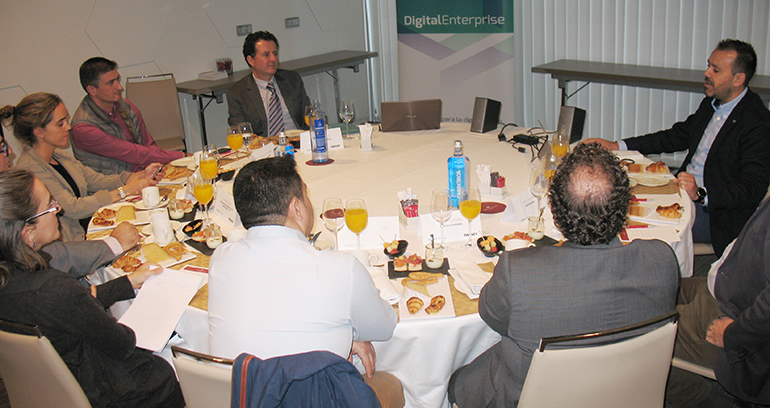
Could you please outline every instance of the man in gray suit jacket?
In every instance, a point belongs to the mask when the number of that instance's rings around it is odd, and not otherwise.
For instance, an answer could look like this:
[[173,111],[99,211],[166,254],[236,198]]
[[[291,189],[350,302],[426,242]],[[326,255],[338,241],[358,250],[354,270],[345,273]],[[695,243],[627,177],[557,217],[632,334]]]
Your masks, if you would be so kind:
[[310,105],[310,101],[307,95],[300,75],[293,71],[278,69],[278,40],[274,35],[266,31],[258,31],[247,36],[244,42],[243,54],[252,71],[252,75],[248,75],[239,81],[226,92],[229,116],[228,121],[229,125],[236,125],[242,122],[250,122],[255,134],[263,137],[276,135],[269,134],[268,112],[272,86],[280,103],[282,123],[285,130],[300,129],[307,130],[308,127],[304,120],[304,108]]
[[625,223],[631,197],[627,176],[612,153],[593,143],[578,146],[558,169],[551,184],[549,199],[555,224],[567,240],[562,246],[534,247],[506,252],[501,255],[492,278],[483,288],[479,300],[479,312],[483,320],[503,337],[501,341],[452,375],[449,385],[449,399],[460,407],[516,407],[533,354],[542,337],[606,330],[644,321],[674,311],[679,278],[678,263],[674,252],[666,243],[656,240],[636,240],[624,246],[617,237]]

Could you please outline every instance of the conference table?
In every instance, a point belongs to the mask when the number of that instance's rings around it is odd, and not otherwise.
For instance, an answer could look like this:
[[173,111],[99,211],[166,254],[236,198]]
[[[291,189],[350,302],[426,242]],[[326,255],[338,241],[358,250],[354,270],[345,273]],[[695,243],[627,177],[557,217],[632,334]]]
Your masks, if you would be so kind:
[[[369,152],[360,151],[358,139],[344,140],[344,149],[331,151],[332,164],[320,166],[307,165],[310,154],[296,152],[296,158],[300,174],[308,187],[308,192],[316,214],[321,212],[326,197],[361,198],[365,200],[370,217],[393,217],[399,213],[399,200],[396,193],[409,188],[418,195],[420,214],[430,214],[430,199],[432,190],[447,187],[447,158],[453,153],[453,140],[462,140],[465,154],[471,161],[472,186],[477,184],[476,165],[485,164],[506,178],[507,195],[497,200],[482,197],[482,202],[493,201],[510,204],[512,198],[529,190],[530,152],[521,153],[506,142],[498,141],[497,132],[482,134],[469,132],[469,124],[445,124],[438,130],[384,133],[374,130],[372,138],[373,150]],[[404,386],[407,407],[450,407],[445,394],[451,374],[499,341],[500,336],[485,324],[478,314],[478,302],[453,289],[457,317],[402,321],[398,323],[391,340],[374,343],[377,354],[377,370],[390,372],[400,379]],[[176,329],[185,347],[208,354],[208,320],[206,310],[207,294],[205,286],[187,308]],[[691,231],[693,206],[689,199],[679,198],[685,210],[678,227],[679,241],[670,243],[678,258],[683,277],[692,275],[692,248]],[[526,230],[526,221],[501,221],[502,213],[486,214],[481,213],[482,234],[500,237],[513,232]],[[466,249],[461,242],[447,242],[446,258],[474,262],[490,273],[497,258],[487,258],[476,248]],[[424,254],[424,245],[418,229],[407,229],[401,226],[399,238],[409,241],[408,253]],[[562,237],[554,228],[550,213],[546,209],[546,235],[558,240]],[[318,217],[314,231],[322,231],[320,242],[333,242],[333,238]],[[383,263],[385,257],[380,246],[368,248],[370,254],[379,256],[378,262]],[[206,266],[209,258],[199,254],[192,264]],[[357,362],[360,372],[364,368]]]

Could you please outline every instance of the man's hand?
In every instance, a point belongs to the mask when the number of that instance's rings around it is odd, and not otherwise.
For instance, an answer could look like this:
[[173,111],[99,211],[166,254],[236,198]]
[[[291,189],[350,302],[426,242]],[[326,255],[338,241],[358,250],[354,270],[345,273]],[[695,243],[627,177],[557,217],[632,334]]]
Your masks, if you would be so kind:
[[581,141],[580,144],[597,143],[601,145],[603,147],[609,150],[618,150],[620,145],[616,142],[611,142],[603,139],[597,138],[590,138]]
[[144,173],[144,178],[151,180],[159,181],[162,180],[165,174],[162,169],[163,165],[159,163],[153,163],[145,168]]
[[697,191],[698,187],[696,183],[693,175],[686,172],[681,172],[674,180],[688,195],[693,201],[698,199]]
[[159,274],[163,271],[163,268],[156,264],[147,262],[143,264],[133,272],[127,275],[128,278],[132,285],[133,289],[140,289],[145,281],[151,276]]
[[138,243],[140,239],[140,235],[136,227],[132,224],[126,221],[122,221],[111,233],[110,236],[118,240],[123,250],[126,251],[134,246]]
[[706,340],[710,343],[720,348],[724,348],[724,333],[726,329],[734,320],[729,317],[723,317],[713,321],[707,331]]
[[370,380],[372,378],[375,371],[376,353],[374,348],[370,341],[360,342],[353,341],[351,351],[348,361],[352,362],[352,355],[358,355],[362,362],[366,371],[366,375]]

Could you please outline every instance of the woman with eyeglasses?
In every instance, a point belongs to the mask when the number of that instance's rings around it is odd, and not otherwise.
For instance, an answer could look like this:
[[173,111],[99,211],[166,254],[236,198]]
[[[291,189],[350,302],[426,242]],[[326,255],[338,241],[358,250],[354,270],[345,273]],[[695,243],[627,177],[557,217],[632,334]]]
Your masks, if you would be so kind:
[[41,180],[60,204],[63,211],[61,218],[61,232],[63,241],[77,241],[84,240],[87,227],[91,217],[100,207],[120,200],[129,195],[141,194],[142,188],[154,185],[163,177],[164,173],[155,174],[161,165],[156,163],[137,173],[124,172],[116,175],[102,175],[83,165],[71,155],[60,150],[68,146],[71,129],[68,112],[60,97],[49,93],[37,93],[26,96],[17,106],[8,105],[0,109],[0,121],[10,120],[15,135],[26,147],[17,160],[16,166],[30,170],[37,178]]
[[134,292],[149,276],[161,272],[161,268],[142,267],[131,275],[119,278],[89,290],[80,285],[73,276],[51,268],[48,263],[50,256],[37,249],[59,238],[57,213],[60,208],[43,183],[26,170],[11,169],[0,172],[0,319],[37,326],[49,340],[73,374],[93,407],[184,407],[184,401],[173,370],[165,360],[146,350],[136,348],[134,331],[119,323],[104,310],[114,302],[133,297]]

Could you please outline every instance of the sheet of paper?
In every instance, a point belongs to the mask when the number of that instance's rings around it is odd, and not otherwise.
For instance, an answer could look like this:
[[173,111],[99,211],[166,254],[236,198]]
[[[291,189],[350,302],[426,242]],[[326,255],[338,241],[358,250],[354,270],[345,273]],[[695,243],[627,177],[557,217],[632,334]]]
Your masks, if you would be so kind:
[[670,226],[652,226],[647,228],[625,228],[621,233],[621,240],[625,242],[629,242],[635,239],[642,239],[646,240],[653,239],[659,239],[667,243],[679,242],[681,239],[677,231],[676,227]]
[[215,202],[209,210],[212,215],[216,215],[226,222],[230,229],[235,227],[241,224],[241,222],[234,203],[234,198],[231,192],[226,191],[226,189],[223,189],[217,194]]
[[[361,249],[378,249],[382,250],[384,241],[389,242],[395,239],[400,239],[400,224],[397,216],[384,216],[382,217],[369,217],[366,228],[361,234]],[[349,250],[354,250],[357,248],[356,239],[356,234],[351,231],[346,226],[338,233],[339,249],[344,251]]]
[[[444,225],[444,241],[449,242],[466,241],[468,237],[468,221],[463,217],[459,211],[453,211],[452,216]],[[422,214],[420,217],[420,229],[424,245],[430,244],[430,235],[434,234],[435,240],[440,242],[441,234],[441,228],[439,223],[429,214]],[[480,217],[476,217],[472,222],[472,238],[474,241],[481,236],[481,224]]]
[[141,348],[153,351],[160,351],[169,339],[190,301],[203,283],[205,275],[196,273],[165,269],[163,273],[150,277],[143,285],[136,298],[124,315],[120,318],[119,322],[133,329],[136,335],[136,345]]
[[[329,150],[334,150],[343,149],[344,145],[342,135],[340,128],[327,128],[327,144]],[[304,132],[300,133],[300,151],[307,154],[311,153],[311,145],[310,134],[309,130]]]

